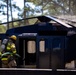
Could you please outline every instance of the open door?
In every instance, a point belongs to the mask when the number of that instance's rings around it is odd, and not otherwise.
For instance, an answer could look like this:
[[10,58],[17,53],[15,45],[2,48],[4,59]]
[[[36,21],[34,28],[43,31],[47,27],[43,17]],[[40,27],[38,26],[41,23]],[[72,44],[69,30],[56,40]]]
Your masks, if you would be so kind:
[[20,37],[19,36],[19,41],[18,45],[19,43],[18,50],[18,51],[21,57],[21,59],[19,59],[19,65],[22,65],[23,67],[30,68],[36,67],[36,38],[32,36],[28,37],[30,36],[25,37],[27,36],[22,37],[24,36]]

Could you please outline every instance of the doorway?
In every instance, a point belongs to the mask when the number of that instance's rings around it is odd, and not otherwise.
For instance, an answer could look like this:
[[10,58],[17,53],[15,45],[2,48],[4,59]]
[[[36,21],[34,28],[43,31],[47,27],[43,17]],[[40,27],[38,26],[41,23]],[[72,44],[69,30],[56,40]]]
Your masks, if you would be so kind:
[[21,57],[21,59],[19,59],[19,65],[22,65],[24,67],[29,68],[33,67],[31,68],[36,67],[36,39],[33,37],[21,37],[20,36],[19,41],[18,45],[19,43],[18,50],[18,51]]

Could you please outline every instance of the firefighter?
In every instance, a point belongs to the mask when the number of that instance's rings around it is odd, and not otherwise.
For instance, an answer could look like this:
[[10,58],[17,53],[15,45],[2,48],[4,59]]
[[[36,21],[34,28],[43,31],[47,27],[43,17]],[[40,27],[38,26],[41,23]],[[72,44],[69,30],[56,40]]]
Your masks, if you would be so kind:
[[[15,59],[15,54],[16,54],[16,46],[15,46],[16,39],[18,38],[14,35],[11,36],[8,38],[7,44],[5,45],[5,49],[4,50],[2,50],[2,52],[0,52],[0,55],[2,55],[1,61],[2,61],[2,68],[13,68],[17,66],[17,64]],[[2,53],[2,54],[1,54]]]

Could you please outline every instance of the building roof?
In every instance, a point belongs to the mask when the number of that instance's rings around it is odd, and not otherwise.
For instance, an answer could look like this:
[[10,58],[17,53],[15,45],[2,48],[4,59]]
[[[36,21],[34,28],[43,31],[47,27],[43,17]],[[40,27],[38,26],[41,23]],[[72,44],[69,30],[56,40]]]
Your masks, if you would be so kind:
[[74,26],[76,27],[76,15],[57,15],[59,16],[55,16],[55,17],[64,22]]

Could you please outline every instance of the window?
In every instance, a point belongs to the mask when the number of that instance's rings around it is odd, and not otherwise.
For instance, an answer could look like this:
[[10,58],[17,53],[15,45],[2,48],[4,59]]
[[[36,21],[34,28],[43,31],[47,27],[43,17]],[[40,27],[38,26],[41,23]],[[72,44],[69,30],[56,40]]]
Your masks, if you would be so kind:
[[40,52],[45,52],[45,41],[43,40],[42,39],[39,43],[39,48]]
[[52,46],[53,50],[60,50],[61,48],[61,40],[58,38],[54,38],[52,41]]
[[28,41],[27,43],[27,47],[28,53],[35,53],[36,51],[36,42],[34,41]]

